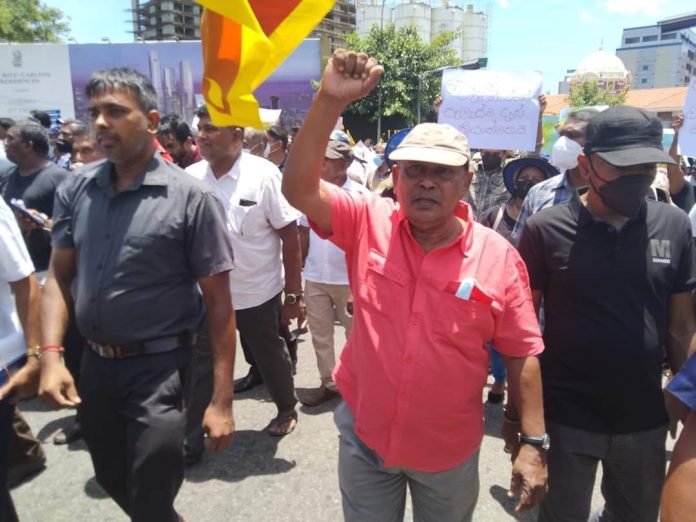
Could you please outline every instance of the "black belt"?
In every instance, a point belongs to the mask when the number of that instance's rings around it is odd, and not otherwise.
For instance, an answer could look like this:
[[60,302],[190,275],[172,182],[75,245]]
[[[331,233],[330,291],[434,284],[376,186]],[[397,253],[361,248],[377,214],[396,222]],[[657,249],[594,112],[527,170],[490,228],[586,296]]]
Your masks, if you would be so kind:
[[164,353],[182,347],[190,347],[196,344],[198,335],[194,332],[188,332],[182,334],[139,342],[119,345],[103,344],[87,340],[88,347],[97,354],[104,358],[111,359],[117,359],[141,355]]

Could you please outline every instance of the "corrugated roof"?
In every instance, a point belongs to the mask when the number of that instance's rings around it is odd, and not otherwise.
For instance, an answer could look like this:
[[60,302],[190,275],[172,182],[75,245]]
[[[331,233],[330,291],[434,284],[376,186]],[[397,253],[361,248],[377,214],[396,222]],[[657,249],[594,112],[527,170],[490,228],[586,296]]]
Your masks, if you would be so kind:
[[[688,87],[670,87],[668,88],[642,89],[631,89],[627,94],[625,104],[654,112],[681,110],[684,106]],[[555,115],[559,114],[562,109],[568,107],[568,94],[561,95],[546,95],[547,106],[544,114]]]

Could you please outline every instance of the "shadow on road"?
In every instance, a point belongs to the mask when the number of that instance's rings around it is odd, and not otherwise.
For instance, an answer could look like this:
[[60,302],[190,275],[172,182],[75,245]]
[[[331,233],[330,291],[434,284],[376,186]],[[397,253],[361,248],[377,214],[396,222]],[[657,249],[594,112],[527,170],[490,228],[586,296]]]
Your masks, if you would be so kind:
[[521,522],[532,522],[537,521],[538,509],[536,508],[521,514],[515,513],[515,506],[518,500],[508,498],[506,489],[498,485],[494,485],[489,490],[492,498],[498,502],[508,514],[514,517]]
[[95,477],[92,477],[85,483],[84,490],[87,496],[94,499],[105,499],[109,498],[108,494],[105,492],[97,482]]
[[187,469],[186,480],[193,482],[202,482],[213,479],[231,482],[237,482],[251,476],[271,475],[290,472],[297,464],[275,456],[280,438],[272,437],[263,431],[241,430],[235,432],[235,436],[229,450],[223,454],[206,453],[201,463]]

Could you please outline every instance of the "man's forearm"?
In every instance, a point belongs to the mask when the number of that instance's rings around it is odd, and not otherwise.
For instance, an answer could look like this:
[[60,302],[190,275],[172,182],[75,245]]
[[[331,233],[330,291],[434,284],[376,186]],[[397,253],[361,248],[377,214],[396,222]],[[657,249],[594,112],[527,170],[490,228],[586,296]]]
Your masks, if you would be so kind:
[[296,224],[292,223],[278,231],[281,238],[282,246],[282,253],[285,276],[285,289],[286,293],[298,294],[302,292],[301,278],[302,264],[302,256],[301,252],[298,228]]
[[71,301],[69,288],[69,284],[65,283],[61,284],[50,271],[41,296],[41,338],[44,346],[49,345],[59,346],[62,344],[69,320]]
[[41,344],[40,323],[41,291],[37,280],[35,274],[32,274],[27,277],[11,284],[12,289],[15,296],[16,307],[18,315],[24,334],[27,347],[34,347]]
[[509,387],[511,399],[521,418],[521,433],[530,436],[542,436],[545,432],[545,428],[540,368],[537,357],[524,357],[520,358],[503,356],[507,368]]
[[694,338],[694,332],[692,331],[685,330],[680,332],[668,332],[666,343],[667,360],[670,368],[673,374],[676,374],[688,358],[690,351],[690,347]]
[[230,299],[227,303],[223,302],[217,303],[213,306],[207,307],[209,332],[213,364],[214,384],[211,404],[216,404],[226,408],[231,407],[233,398],[233,387],[232,382],[233,378],[236,349],[236,342],[235,331],[236,327],[234,311]]

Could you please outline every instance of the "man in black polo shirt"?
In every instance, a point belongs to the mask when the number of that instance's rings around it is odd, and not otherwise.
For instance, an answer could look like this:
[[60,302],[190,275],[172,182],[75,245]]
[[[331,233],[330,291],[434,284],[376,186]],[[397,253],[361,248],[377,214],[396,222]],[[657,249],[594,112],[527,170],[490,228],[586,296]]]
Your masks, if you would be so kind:
[[[145,77],[129,69],[112,69],[95,73],[85,87],[97,142],[108,160],[89,164],[62,185],[56,195],[51,264],[42,302],[41,395],[57,407],[73,407],[81,402],[80,421],[98,482],[133,521],[180,522],[173,503],[184,476],[185,390],[191,378],[193,347],[205,304],[214,362],[213,396],[202,420],[209,450],[222,451],[228,446],[234,429],[232,410],[232,381],[235,347],[235,325],[228,278],[233,263],[224,210],[211,191],[176,166],[163,160],[153,145],[159,122],[156,91]],[[73,300],[78,328],[88,342],[81,367],[80,400],[72,378],[59,359],[70,304]]]
[[684,363],[694,328],[690,290],[696,286],[696,266],[688,218],[676,207],[644,200],[659,162],[674,163],[661,147],[662,127],[659,120],[638,109],[619,105],[594,116],[587,125],[584,152],[579,158],[580,173],[588,180],[589,192],[564,204],[545,209],[529,219],[520,241],[520,253],[527,264],[535,305],[545,300],[545,351],[541,358],[546,417],[552,445],[548,455],[549,493],[540,508],[540,522],[588,521],[597,465],[603,463],[602,493],[607,504],[591,520],[629,522],[656,522],[665,468],[665,439],[668,425],[661,385],[661,369],[665,348],[673,372]]

